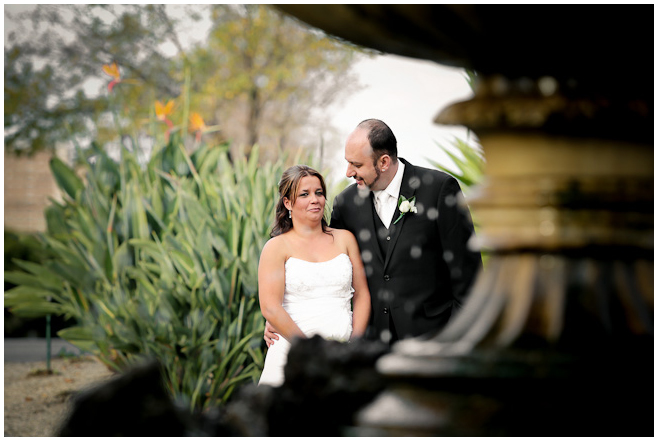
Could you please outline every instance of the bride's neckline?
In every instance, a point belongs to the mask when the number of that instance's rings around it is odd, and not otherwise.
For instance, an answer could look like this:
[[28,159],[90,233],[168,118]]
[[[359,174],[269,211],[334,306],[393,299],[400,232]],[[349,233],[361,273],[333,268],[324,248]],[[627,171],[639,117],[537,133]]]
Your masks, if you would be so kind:
[[293,257],[289,257],[286,262],[286,263],[292,259],[293,259],[308,263],[327,263],[332,261],[343,255],[347,256],[347,254],[345,253],[339,253],[338,255],[333,258],[326,261],[321,261],[317,262],[305,260],[299,258]]

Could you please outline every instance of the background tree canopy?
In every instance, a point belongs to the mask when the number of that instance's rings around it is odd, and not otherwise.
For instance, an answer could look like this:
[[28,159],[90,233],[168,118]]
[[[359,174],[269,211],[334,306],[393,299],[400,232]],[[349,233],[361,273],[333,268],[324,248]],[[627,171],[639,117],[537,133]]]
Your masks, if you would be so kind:
[[[5,21],[14,27],[5,41],[5,149],[23,153],[56,148],[57,144],[74,138],[82,144],[93,139],[101,143],[115,139],[118,134],[145,135],[145,125],[155,120],[154,102],[175,101],[171,120],[188,126],[183,111],[186,107],[200,114],[208,126],[217,126],[216,141],[229,140],[235,149],[246,145],[246,154],[255,143],[260,144],[263,157],[278,155],[278,150],[306,142],[318,143],[320,137],[312,132],[326,123],[311,109],[319,109],[347,95],[357,84],[348,72],[356,49],[309,28],[267,6],[257,5],[40,5],[19,13],[5,12]],[[205,17],[210,17],[212,25],[207,39],[191,44],[183,38]],[[109,93],[106,86],[112,79],[103,73],[102,65],[118,64],[122,81]],[[187,75],[190,96],[182,96]],[[119,113],[112,119],[110,108]]]

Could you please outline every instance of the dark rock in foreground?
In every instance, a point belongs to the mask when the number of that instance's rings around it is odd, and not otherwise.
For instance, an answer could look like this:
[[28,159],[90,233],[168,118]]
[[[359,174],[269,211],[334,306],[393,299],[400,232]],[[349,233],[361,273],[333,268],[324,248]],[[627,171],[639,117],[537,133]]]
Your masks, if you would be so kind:
[[224,407],[211,409],[200,415],[194,415],[174,403],[165,390],[159,363],[154,361],[136,367],[116,378],[75,397],[70,413],[58,432],[58,436],[335,436],[344,435],[352,424],[355,413],[373,399],[383,388],[384,382],[375,369],[375,361],[389,349],[383,344],[357,340],[349,344],[315,338],[293,341],[285,373],[286,383],[278,387],[248,385],[239,390],[231,401]]

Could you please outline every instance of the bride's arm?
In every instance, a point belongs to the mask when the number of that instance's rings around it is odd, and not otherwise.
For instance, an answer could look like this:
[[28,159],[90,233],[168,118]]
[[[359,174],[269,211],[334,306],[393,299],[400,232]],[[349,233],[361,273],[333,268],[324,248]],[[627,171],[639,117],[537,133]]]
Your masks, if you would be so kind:
[[259,299],[261,311],[265,319],[272,324],[279,334],[283,335],[289,341],[295,337],[300,337],[305,338],[305,335],[284,309],[282,305],[283,301],[285,278],[285,256],[274,241],[272,239],[265,244],[260,257],[258,273],[258,279]]
[[352,338],[361,337],[365,332],[369,321],[371,309],[371,300],[364,266],[360,254],[358,244],[352,233],[346,231],[347,245],[348,254],[352,264],[353,270],[353,276],[352,285],[354,289],[353,300],[353,325]]

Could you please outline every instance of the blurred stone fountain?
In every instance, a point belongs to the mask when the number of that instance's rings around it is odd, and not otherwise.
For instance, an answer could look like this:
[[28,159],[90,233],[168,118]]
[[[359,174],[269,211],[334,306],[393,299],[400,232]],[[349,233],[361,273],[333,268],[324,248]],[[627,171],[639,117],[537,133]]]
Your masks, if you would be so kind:
[[478,136],[486,157],[486,178],[469,204],[480,227],[476,244],[491,255],[462,312],[441,334],[400,342],[376,364],[386,383],[385,391],[357,414],[356,433],[364,435],[508,436],[653,436],[653,6],[641,5],[279,5],[281,9],[324,31],[369,48],[476,70],[479,80],[473,99],[447,107],[437,115],[435,123],[465,125]]

